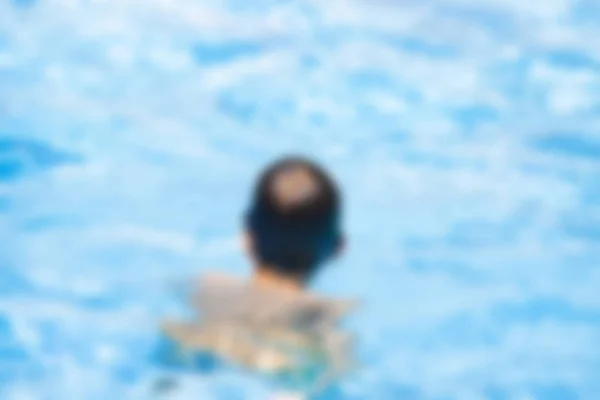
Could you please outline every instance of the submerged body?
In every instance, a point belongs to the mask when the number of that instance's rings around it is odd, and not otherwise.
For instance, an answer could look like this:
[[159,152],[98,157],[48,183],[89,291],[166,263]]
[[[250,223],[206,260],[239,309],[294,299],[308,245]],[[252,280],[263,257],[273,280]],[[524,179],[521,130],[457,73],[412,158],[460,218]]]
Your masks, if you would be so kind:
[[309,395],[320,391],[352,367],[352,337],[339,328],[340,321],[354,306],[353,302],[319,298],[303,292],[296,293],[246,282],[224,275],[211,275],[201,280],[198,291],[192,296],[192,304],[198,315],[194,320],[185,322],[170,321],[163,324],[163,332],[177,344],[182,353],[209,353],[226,362],[271,377],[280,386]]

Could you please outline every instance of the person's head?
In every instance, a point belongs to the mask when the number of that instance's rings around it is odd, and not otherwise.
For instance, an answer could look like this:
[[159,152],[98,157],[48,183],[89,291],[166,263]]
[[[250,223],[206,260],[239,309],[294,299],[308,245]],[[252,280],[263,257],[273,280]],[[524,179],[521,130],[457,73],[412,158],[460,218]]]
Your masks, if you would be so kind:
[[341,202],[339,191],[335,183],[321,167],[305,158],[299,157],[286,157],[268,166],[259,176],[246,217],[246,230],[249,250],[258,268],[284,278],[290,278],[303,284],[314,276],[323,264],[334,256],[341,248],[343,240],[340,224]]

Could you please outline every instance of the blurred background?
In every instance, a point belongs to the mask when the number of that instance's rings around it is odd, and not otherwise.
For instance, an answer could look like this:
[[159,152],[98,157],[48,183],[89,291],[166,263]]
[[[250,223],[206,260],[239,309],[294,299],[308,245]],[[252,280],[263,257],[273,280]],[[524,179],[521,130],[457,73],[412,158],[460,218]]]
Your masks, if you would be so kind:
[[[147,399],[152,380],[162,372],[150,355],[155,344],[157,320],[177,308],[167,284],[212,268],[245,275],[249,268],[236,243],[249,189],[259,168],[281,155],[296,151],[316,158],[337,174],[346,195],[346,226],[350,240],[346,256],[324,274],[314,288],[326,294],[362,296],[367,305],[350,324],[358,332],[364,368],[341,386],[337,398],[378,400],[427,399],[600,399],[600,41],[600,3],[593,0],[325,0],[1,0],[0,5],[0,398],[5,399]],[[171,399],[267,399],[269,388],[249,377],[224,372],[207,377],[184,373]]]

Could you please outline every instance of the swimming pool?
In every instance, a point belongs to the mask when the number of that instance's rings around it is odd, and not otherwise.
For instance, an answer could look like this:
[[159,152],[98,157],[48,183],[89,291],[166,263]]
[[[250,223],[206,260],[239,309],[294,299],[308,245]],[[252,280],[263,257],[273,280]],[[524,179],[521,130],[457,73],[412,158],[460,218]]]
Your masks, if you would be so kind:
[[[0,399],[146,399],[161,370],[151,357],[156,345],[156,320],[181,310],[171,290],[175,282],[212,267],[244,275],[248,267],[236,244],[240,219],[255,172],[274,157],[290,151],[307,153],[326,163],[341,179],[346,196],[346,226],[351,240],[345,257],[322,276],[315,289],[332,294],[354,294],[364,299],[367,306],[349,323],[359,334],[364,368],[341,386],[333,397],[348,399],[598,399],[600,392],[600,135],[598,131],[600,87],[599,7],[592,1],[551,0],[539,5],[514,0],[342,1],[195,1],[12,0],[0,4]],[[205,377],[183,372],[172,398],[265,399],[269,388],[254,379],[228,370]]]

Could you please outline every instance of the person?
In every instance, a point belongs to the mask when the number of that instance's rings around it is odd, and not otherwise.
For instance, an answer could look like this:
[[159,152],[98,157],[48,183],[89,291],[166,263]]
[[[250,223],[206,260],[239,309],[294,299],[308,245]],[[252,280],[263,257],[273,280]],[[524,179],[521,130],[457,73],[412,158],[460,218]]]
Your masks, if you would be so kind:
[[265,168],[258,178],[245,219],[244,246],[252,265],[252,275],[248,281],[220,273],[205,274],[198,283],[190,299],[197,316],[192,322],[169,321],[163,324],[163,332],[188,353],[192,351],[207,352],[232,364],[271,376],[283,387],[308,396],[321,391],[350,369],[353,363],[351,357],[352,337],[340,329],[341,320],[356,306],[356,301],[326,298],[312,293],[309,288],[312,281],[328,262],[340,254],[344,246],[344,237],[341,226],[341,199],[337,185],[324,169],[306,158],[291,156],[279,160]]

